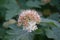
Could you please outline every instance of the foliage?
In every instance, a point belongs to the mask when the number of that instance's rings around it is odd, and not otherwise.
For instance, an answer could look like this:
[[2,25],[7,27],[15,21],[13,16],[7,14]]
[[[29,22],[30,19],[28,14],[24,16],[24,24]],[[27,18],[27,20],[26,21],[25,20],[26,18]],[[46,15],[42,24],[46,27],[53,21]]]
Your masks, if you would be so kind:
[[[59,6],[59,0],[54,0],[50,2],[50,4],[49,3],[42,5],[41,0],[0,0],[0,40],[60,40],[60,23],[59,23],[59,20],[60,20],[60,14],[59,14],[60,6]],[[27,32],[27,31],[22,30],[22,26],[20,27],[17,26],[17,22],[12,24],[12,25],[11,22],[10,23],[8,22],[9,20],[14,19],[16,22],[18,18],[18,16],[19,15],[21,10],[24,10],[24,9],[34,9],[39,12],[39,13],[42,12],[41,21],[40,24],[36,24],[38,26],[38,29],[32,32]],[[54,7],[56,7],[56,10],[54,10],[54,12],[51,11],[52,10],[52,8],[55,9]],[[49,12],[48,11],[47,12],[44,12],[44,10],[48,9],[48,10],[50,10]],[[54,7],[50,8],[50,6],[54,6]],[[4,25],[5,22],[7,22],[7,24]],[[44,14],[44,13],[47,13],[47,14]],[[50,5],[50,6],[47,5]],[[57,11],[55,12],[55,11]],[[47,14],[49,14],[47,15]],[[6,25],[8,25],[6,26]]]

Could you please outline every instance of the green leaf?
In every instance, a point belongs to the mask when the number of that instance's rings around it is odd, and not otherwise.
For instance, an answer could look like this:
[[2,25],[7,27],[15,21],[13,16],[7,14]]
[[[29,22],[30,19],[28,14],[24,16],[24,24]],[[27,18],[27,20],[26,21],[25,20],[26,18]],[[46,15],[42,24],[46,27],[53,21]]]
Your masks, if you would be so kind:
[[[42,26],[44,22],[45,24],[48,28],[50,24],[51,28],[53,29],[44,28],[46,31],[46,35],[48,38],[52,38],[56,40],[60,40],[60,23],[59,23],[56,21],[49,19],[41,18],[41,22],[43,22],[42,24]],[[47,26],[46,24],[47,22]],[[53,25],[55,26],[52,26]],[[49,24],[49,25],[48,25],[48,24]]]
[[8,20],[17,15],[18,15],[18,11],[20,11],[20,10],[16,2],[16,0],[7,0],[8,2],[6,5],[6,6],[8,9],[6,16],[6,18],[4,19]]
[[48,22],[48,24],[56,27],[58,26],[53,22]]
[[60,1],[58,0],[52,0],[51,3],[53,5],[55,5],[60,11]]
[[48,29],[47,31],[46,29],[46,34],[48,38],[56,38],[56,36],[53,31]]
[[13,25],[9,25],[9,28],[11,28],[11,30],[7,30],[7,34],[9,35],[6,35],[6,39],[9,40],[32,40],[33,38],[33,33],[28,32],[23,30],[24,29],[18,28],[16,24],[11,24]]
[[55,13],[53,14],[52,14],[47,18],[58,21],[60,18],[59,17],[59,13]]
[[0,6],[4,6],[6,4],[7,0],[0,0]]
[[52,29],[54,33],[56,36],[57,37],[53,39],[58,40],[60,40],[60,28],[53,27],[53,29]]
[[43,30],[42,29],[38,29],[33,32],[36,34],[43,34]]
[[40,1],[36,0],[32,1],[33,0],[30,0],[26,2],[26,5],[29,7],[36,7],[41,8],[40,5]]
[[2,28],[0,28],[0,39],[3,39],[6,34],[5,35],[6,31]]
[[60,23],[59,23],[56,21],[49,19],[45,18],[47,19],[43,18],[41,18],[41,22],[48,22],[46,23],[51,22],[52,22],[58,27],[56,28],[60,28]]

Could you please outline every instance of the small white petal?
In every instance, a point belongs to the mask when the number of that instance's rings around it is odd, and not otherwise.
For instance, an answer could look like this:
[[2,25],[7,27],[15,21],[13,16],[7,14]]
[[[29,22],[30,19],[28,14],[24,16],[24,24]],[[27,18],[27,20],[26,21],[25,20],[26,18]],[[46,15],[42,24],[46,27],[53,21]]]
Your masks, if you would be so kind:
[[28,27],[23,27],[23,30],[28,30],[26,31],[31,32],[37,29],[38,29],[36,25],[36,22],[32,21],[31,22],[27,22],[29,23]]

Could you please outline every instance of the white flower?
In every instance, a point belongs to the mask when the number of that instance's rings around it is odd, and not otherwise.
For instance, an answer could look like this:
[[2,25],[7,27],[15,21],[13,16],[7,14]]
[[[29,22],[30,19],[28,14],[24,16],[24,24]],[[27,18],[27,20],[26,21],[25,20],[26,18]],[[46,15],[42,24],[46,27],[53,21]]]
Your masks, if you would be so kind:
[[23,27],[23,30],[28,30],[28,32],[31,32],[37,29],[38,29],[36,25],[36,22],[32,21],[28,22],[29,25],[27,27]]
[[36,30],[37,28],[36,24],[40,22],[40,15],[34,10],[25,10],[21,12],[18,19],[18,23],[19,27],[21,25],[23,25],[23,30],[27,30],[29,32]]

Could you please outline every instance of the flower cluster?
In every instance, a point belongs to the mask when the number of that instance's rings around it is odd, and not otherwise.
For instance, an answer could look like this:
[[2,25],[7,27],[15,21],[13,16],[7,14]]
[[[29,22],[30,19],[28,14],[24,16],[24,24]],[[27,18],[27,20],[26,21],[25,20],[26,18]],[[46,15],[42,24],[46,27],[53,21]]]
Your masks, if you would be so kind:
[[30,31],[29,32],[33,30],[34,28],[34,30],[37,29],[36,24],[40,22],[40,15],[34,10],[25,10],[21,12],[18,19],[18,25],[23,25],[23,29]]

